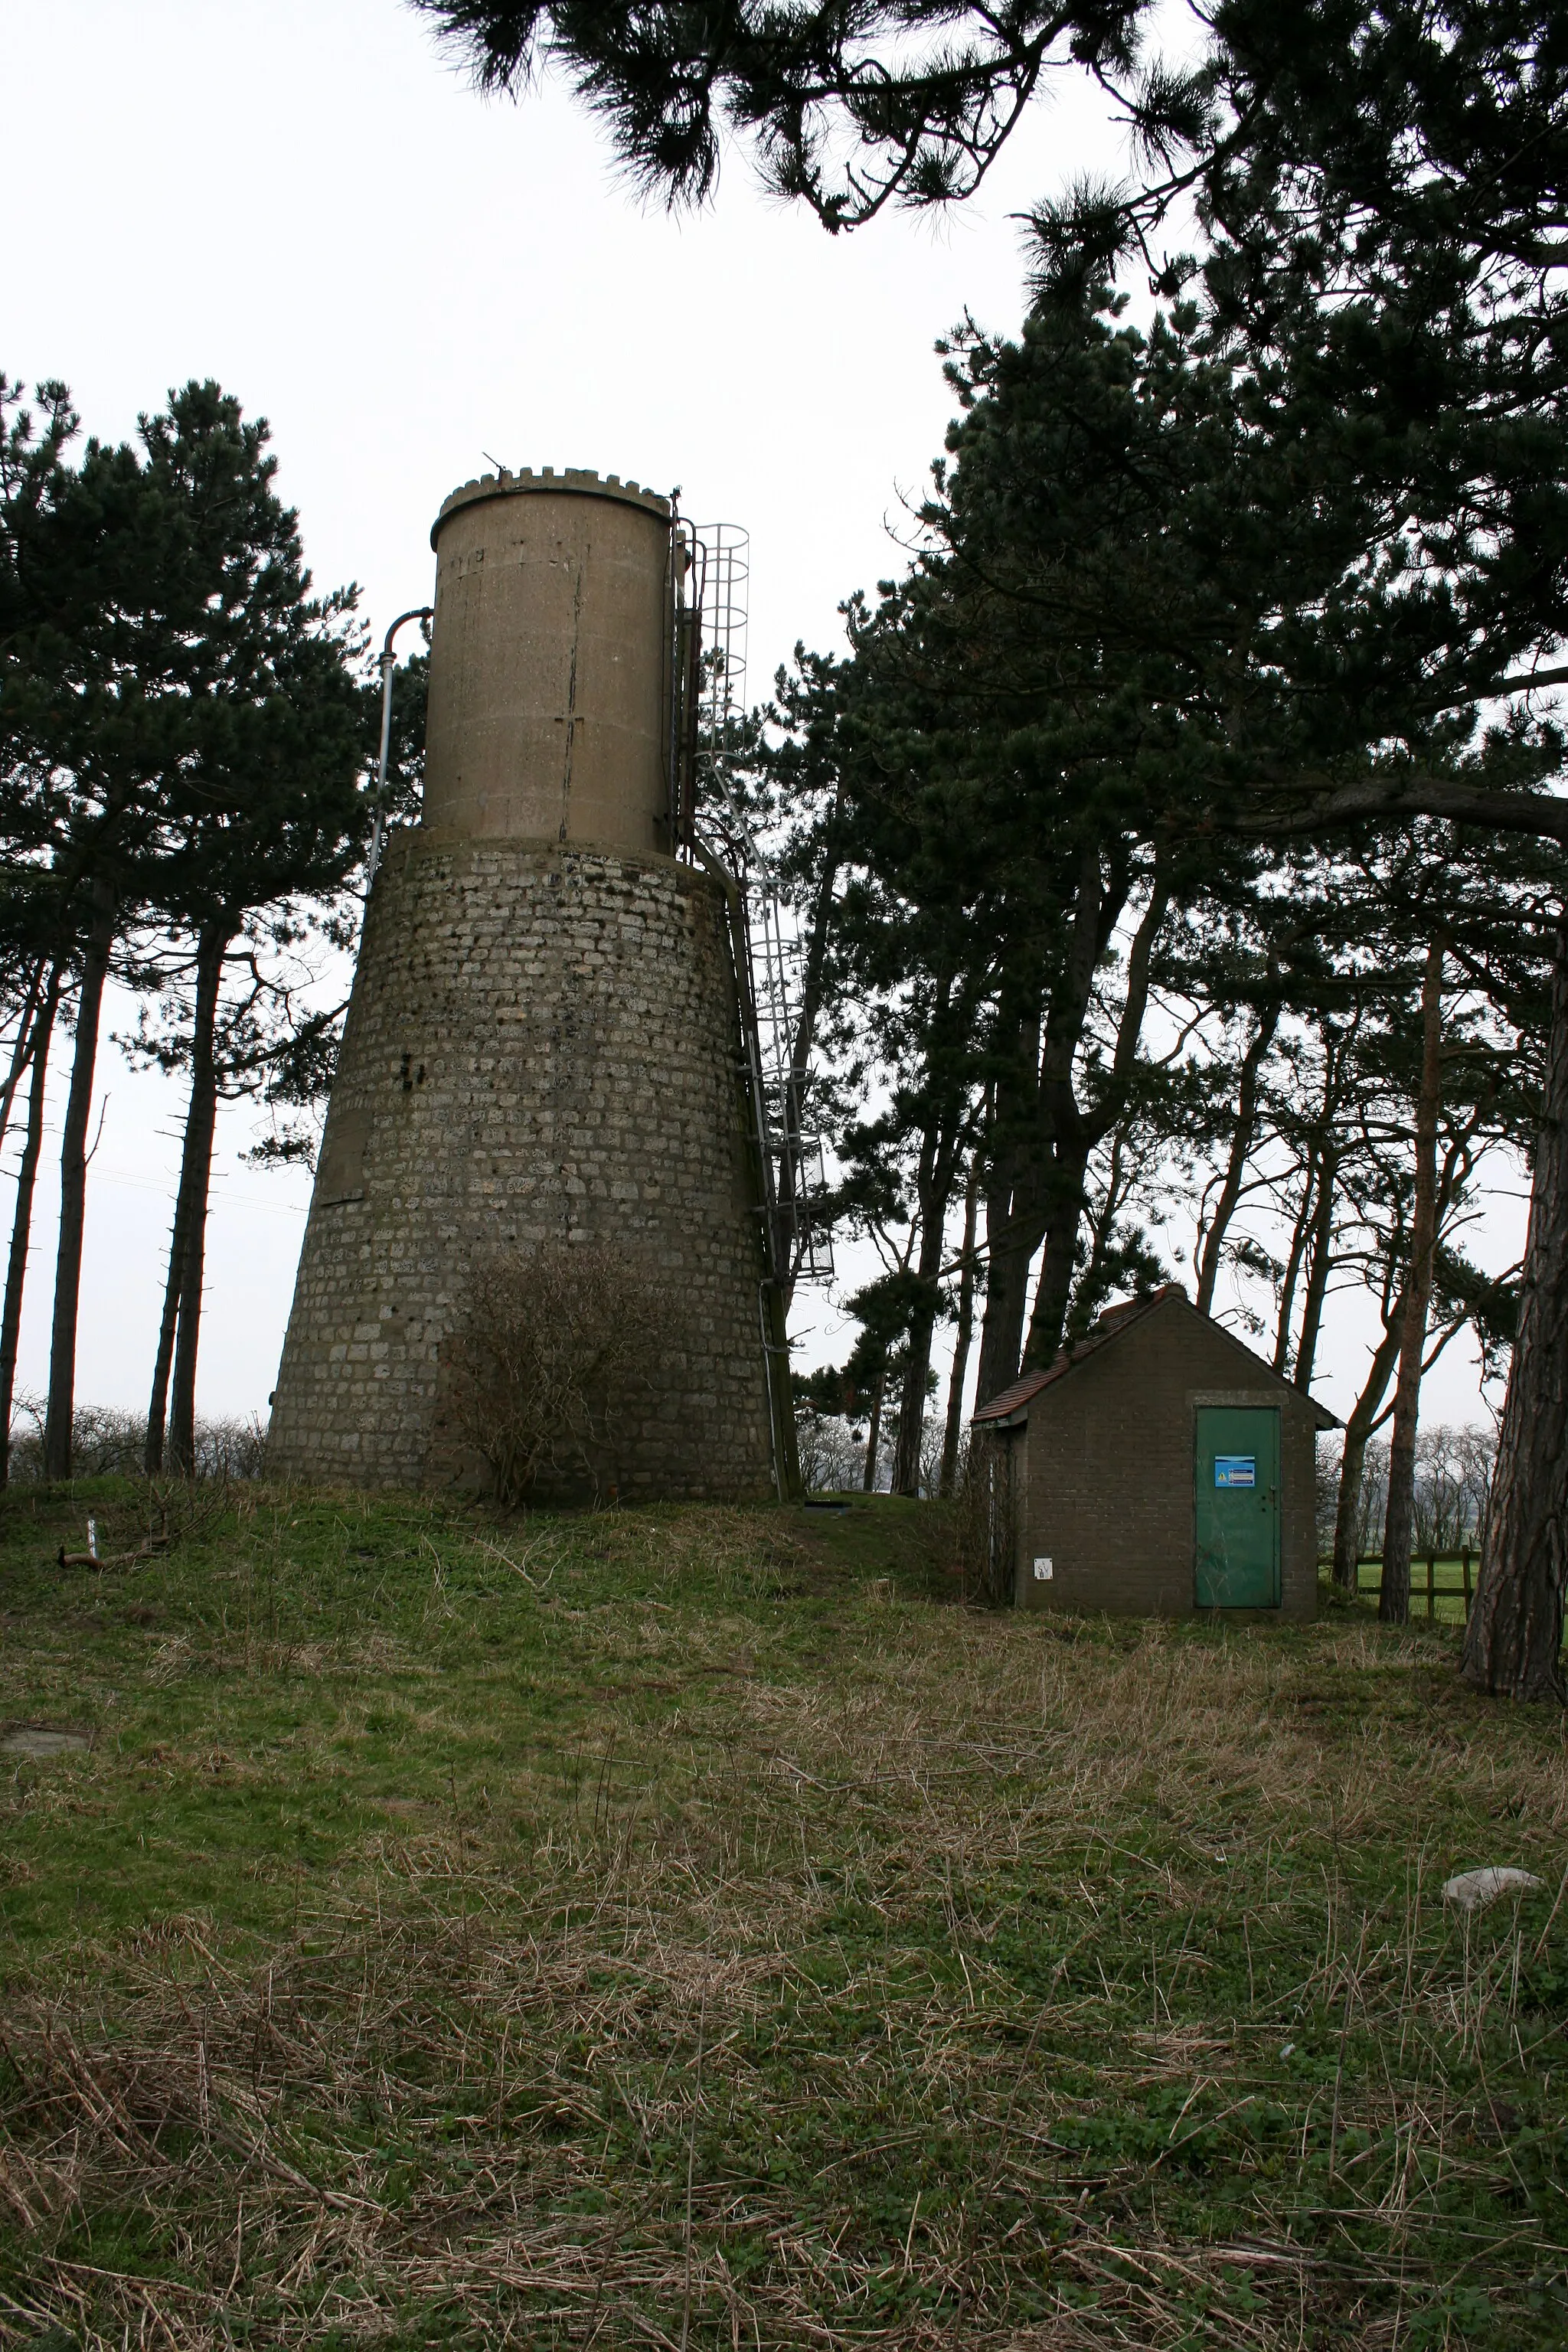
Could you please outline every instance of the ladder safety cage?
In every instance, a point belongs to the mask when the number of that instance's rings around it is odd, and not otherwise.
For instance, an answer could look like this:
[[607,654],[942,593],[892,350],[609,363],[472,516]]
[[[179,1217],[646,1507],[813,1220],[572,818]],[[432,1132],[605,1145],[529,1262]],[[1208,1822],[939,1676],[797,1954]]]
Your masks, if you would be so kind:
[[810,1071],[800,1048],[805,949],[736,773],[745,743],[745,690],[750,535],[733,524],[693,525],[676,511],[671,525],[668,746],[669,828],[676,855],[716,856],[739,886],[743,916],[735,946],[746,967],[739,974],[744,1067],[766,1197],[763,1208],[774,1278],[785,1285],[831,1282],[834,1273],[831,1231],[823,1211],[826,1187],[823,1140],[805,1125]]

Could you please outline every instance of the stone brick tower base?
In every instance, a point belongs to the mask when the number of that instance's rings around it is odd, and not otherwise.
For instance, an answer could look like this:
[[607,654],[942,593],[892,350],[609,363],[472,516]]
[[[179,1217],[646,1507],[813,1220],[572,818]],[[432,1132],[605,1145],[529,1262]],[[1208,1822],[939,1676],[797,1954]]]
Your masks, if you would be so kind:
[[454,838],[419,827],[391,837],[370,905],[275,1398],[268,1459],[275,1475],[324,1483],[411,1486],[450,1478],[460,1467],[440,1433],[440,1348],[461,1313],[467,1275],[477,1255],[558,1237],[622,1242],[659,1268],[678,1304],[649,1386],[617,1419],[616,1475],[626,1496],[739,1498],[771,1492],[767,1378],[758,1305],[764,1262],[736,1076],[738,1025],[721,892],[702,872],[667,857],[515,838]]

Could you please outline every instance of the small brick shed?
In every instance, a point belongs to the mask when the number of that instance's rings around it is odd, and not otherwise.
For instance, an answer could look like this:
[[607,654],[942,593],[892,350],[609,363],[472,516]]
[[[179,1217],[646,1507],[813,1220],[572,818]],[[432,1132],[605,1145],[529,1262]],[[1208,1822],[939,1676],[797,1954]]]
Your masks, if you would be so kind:
[[1301,1621],[1315,1614],[1317,1580],[1313,1441],[1335,1417],[1280,1376],[1172,1283],[1147,1298],[1107,1308],[1088,1338],[1045,1370],[1028,1373],[974,1412],[974,1435],[994,1440],[993,1533],[1003,1585],[1009,1554],[1016,1604],[1083,1612],[1176,1616],[1218,1608],[1266,1611]]

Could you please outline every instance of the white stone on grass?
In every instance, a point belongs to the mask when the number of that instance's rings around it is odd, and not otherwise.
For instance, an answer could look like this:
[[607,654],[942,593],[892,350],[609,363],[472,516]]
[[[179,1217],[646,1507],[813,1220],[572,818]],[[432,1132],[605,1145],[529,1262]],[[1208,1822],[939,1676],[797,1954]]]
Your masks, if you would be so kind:
[[1467,1913],[1480,1909],[1507,1895],[1521,1895],[1540,1889],[1543,1882],[1531,1874],[1517,1868],[1488,1866],[1459,1874],[1447,1881],[1441,1889],[1443,1898]]
[[90,1749],[90,1737],[78,1732],[39,1725],[12,1725],[0,1731],[0,1752],[39,1758]]

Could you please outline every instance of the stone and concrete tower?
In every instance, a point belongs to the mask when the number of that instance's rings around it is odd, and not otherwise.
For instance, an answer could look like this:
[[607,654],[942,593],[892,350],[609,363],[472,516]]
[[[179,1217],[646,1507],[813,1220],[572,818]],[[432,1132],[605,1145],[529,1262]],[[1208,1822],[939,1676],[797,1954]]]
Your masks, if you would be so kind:
[[442,1433],[441,1345],[461,1314],[470,1266],[488,1251],[588,1237],[622,1243],[658,1268],[678,1305],[647,1390],[619,1423],[617,1481],[627,1496],[744,1496],[772,1488],[763,1219],[738,1069],[742,1043],[725,893],[718,880],[671,854],[672,515],[665,499],[614,477],[524,472],[472,481],[446,499],[431,536],[437,556],[423,822],[391,835],[372,892],[274,1402],[268,1462],[279,1475],[373,1486],[446,1481],[463,1468]]

